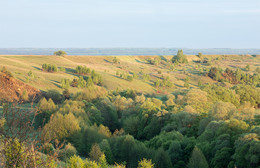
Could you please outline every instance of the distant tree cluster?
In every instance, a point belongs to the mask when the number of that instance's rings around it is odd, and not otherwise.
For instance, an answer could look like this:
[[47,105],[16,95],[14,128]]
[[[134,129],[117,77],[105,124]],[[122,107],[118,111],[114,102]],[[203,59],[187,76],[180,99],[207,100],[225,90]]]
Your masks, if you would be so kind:
[[147,61],[149,64],[155,65],[159,65],[161,62],[161,57],[157,56],[159,57],[153,58],[148,58]]
[[89,75],[91,72],[90,68],[88,68],[85,66],[77,66],[75,70],[76,73],[78,74],[85,75]]
[[58,70],[56,65],[52,64],[44,64],[43,63],[42,68],[43,71],[52,72],[57,72]]
[[103,80],[100,74],[96,73],[95,70],[90,70],[92,69],[85,67],[87,66],[77,66],[75,71],[77,74],[84,75],[88,75],[87,80],[87,81],[82,77],[81,76],[79,80],[74,79],[76,80],[72,81],[72,86],[74,87],[78,87],[82,88],[86,86],[85,83],[89,86],[94,85],[94,84],[97,85],[102,85],[103,81]]
[[155,83],[154,81],[154,86],[158,88],[159,87],[163,87],[172,88],[174,86],[172,82],[170,81],[168,76],[162,80],[158,79],[157,79]]
[[211,67],[208,73],[207,74],[209,77],[217,81],[226,81],[233,84],[239,84],[237,83],[246,84],[250,84],[255,85],[255,86],[260,84],[260,75],[255,73],[255,74],[252,75],[247,73],[243,73],[240,69],[238,69],[235,71],[232,70],[228,68],[223,72],[223,71],[221,68]]
[[121,72],[117,71],[116,74],[118,76],[123,79],[127,80],[128,81],[134,81],[132,80],[137,78],[137,77],[136,73],[135,75],[131,75],[127,73],[123,72]]
[[120,60],[116,57],[113,58],[113,63],[117,64],[117,62],[118,64]]
[[183,50],[178,50],[178,51],[177,55],[172,58],[172,62],[176,64],[180,63],[183,64],[184,63],[188,63],[188,61],[185,55],[183,54]]
[[56,51],[55,50],[54,55],[59,56],[64,56],[68,54],[64,51],[60,50],[58,51]]

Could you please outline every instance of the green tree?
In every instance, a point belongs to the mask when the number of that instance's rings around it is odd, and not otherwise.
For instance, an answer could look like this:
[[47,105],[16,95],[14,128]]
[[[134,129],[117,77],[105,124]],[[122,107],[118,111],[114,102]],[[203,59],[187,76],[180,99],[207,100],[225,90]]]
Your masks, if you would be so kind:
[[190,81],[189,77],[186,77],[185,80],[184,87],[189,88],[189,79]]
[[172,168],[172,165],[171,160],[167,152],[166,152],[161,148],[159,148],[156,153],[155,156],[154,160],[155,164],[155,167],[158,168]]
[[189,162],[187,166],[189,168],[207,168],[209,167],[207,161],[205,157],[199,148],[195,147],[190,158]]
[[62,93],[62,94],[65,99],[69,99],[70,97],[70,93],[68,89],[64,89]]
[[28,76],[34,78],[34,75],[32,71],[29,71],[28,74]]
[[211,162],[211,167],[218,168],[228,167],[229,164],[231,159],[232,153],[233,152],[232,148],[225,147],[221,149],[216,152],[214,157]]
[[198,82],[198,86],[201,87],[202,85],[202,83],[200,79]]
[[172,58],[172,62],[175,63],[188,63],[188,61],[186,57],[183,53],[183,50],[178,50],[178,51],[177,55]]
[[120,60],[116,57],[113,58],[113,63],[118,63],[119,61]]
[[64,56],[68,54],[64,51],[60,50],[58,51],[56,51],[55,50],[54,55],[59,56]]
[[83,76],[80,76],[79,78],[77,87],[80,88],[85,88],[87,83],[84,79]]

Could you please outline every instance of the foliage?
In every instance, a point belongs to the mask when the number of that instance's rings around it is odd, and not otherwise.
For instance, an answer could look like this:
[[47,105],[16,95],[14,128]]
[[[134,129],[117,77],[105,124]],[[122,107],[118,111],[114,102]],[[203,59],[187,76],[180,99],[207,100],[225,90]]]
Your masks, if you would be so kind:
[[90,74],[91,72],[90,68],[88,68],[85,66],[80,66],[80,65],[76,67],[75,71],[77,74],[86,75]]
[[116,57],[113,58],[113,63],[119,63],[119,59]]
[[202,152],[201,152],[199,148],[195,147],[192,153],[191,157],[187,166],[189,168],[207,168],[209,167],[205,157]]
[[154,166],[154,165],[151,160],[148,160],[144,158],[143,160],[139,161],[138,166],[138,168],[153,168]]
[[44,64],[43,63],[42,68],[43,71],[52,72],[57,72],[58,70],[56,65],[52,64]]
[[64,89],[69,89],[71,84],[71,81],[68,79],[62,79],[61,82],[61,87]]
[[61,95],[59,91],[54,89],[50,89],[52,90],[48,90],[46,94],[46,98],[48,99],[52,99],[55,103],[60,103],[62,99]]
[[60,50],[59,51],[55,51],[53,55],[60,56],[64,56],[68,54],[64,51]]
[[57,113],[53,115],[52,116],[49,122],[44,126],[43,133],[43,139],[49,141],[47,140],[54,139],[63,140],[70,137],[71,136],[75,133],[80,130],[79,123],[78,121],[72,113],[67,114],[63,116],[62,114]]
[[185,55],[183,54],[183,50],[178,50],[178,51],[177,55],[172,58],[172,62],[176,64],[180,63],[183,64],[184,63],[188,63],[188,61]]

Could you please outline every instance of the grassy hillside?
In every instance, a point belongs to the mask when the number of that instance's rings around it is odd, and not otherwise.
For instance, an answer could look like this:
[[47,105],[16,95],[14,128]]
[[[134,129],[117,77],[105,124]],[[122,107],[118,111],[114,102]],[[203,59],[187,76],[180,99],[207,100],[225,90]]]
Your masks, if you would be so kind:
[[[119,88],[125,89],[129,88],[147,93],[153,93],[158,90],[153,85],[156,79],[169,76],[170,81],[174,84],[174,87],[167,89],[160,89],[164,92],[171,92],[177,89],[184,89],[184,81],[187,76],[190,78],[190,87],[197,88],[199,79],[203,83],[215,83],[212,79],[199,73],[205,71],[213,66],[223,68],[229,68],[234,69],[239,68],[244,71],[246,66],[250,64],[250,70],[246,72],[252,74],[255,72],[256,68],[260,66],[260,56],[242,55],[244,56],[236,55],[203,55],[203,58],[193,55],[188,55],[187,58],[189,62],[188,64],[183,64],[175,66],[173,72],[167,68],[167,61],[171,60],[172,56],[160,56],[162,61],[159,65],[155,65],[149,64],[147,60],[156,58],[156,56],[117,56],[119,63],[113,63],[114,56],[67,56],[63,57],[59,56],[6,56],[2,55],[0,58],[0,69],[4,66],[14,75],[14,77],[39,89],[45,91],[49,89],[56,89],[62,92],[61,84],[61,80],[65,78],[72,80],[79,77],[74,72],[76,66],[81,65],[86,66],[89,68],[93,69],[101,75],[104,81],[104,87],[109,90],[113,90]],[[150,81],[144,81],[140,78],[129,81],[123,79],[116,75],[117,71],[131,74],[143,72],[142,73],[150,75]],[[45,72],[41,70],[43,63],[52,64],[56,64],[58,68],[63,66],[66,70],[65,72],[59,71],[55,73]],[[196,61],[204,59],[205,58],[210,60],[210,64],[196,63]],[[28,71],[32,71],[35,77],[34,78],[28,77]],[[79,89],[70,87],[70,89],[73,93]]]

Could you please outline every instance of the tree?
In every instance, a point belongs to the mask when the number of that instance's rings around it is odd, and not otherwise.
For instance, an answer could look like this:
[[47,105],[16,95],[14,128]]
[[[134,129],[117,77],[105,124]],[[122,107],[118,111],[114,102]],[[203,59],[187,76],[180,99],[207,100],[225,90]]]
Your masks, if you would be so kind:
[[190,81],[189,77],[186,77],[185,80],[184,87],[189,88],[189,79]]
[[148,160],[145,158],[143,159],[142,160],[138,162],[138,168],[153,168],[154,166],[154,165],[151,160]]
[[77,87],[80,88],[85,88],[87,83],[83,78],[81,75],[79,78]]
[[32,71],[29,71],[28,74],[28,76],[34,78],[34,75]]
[[85,164],[83,160],[78,156],[75,155],[71,157],[70,158],[68,161],[68,166],[71,168],[85,168]]
[[27,90],[24,90],[22,94],[22,100],[24,101],[28,101],[29,99],[28,93]]
[[235,145],[235,152],[234,157],[235,161],[235,165],[240,168],[240,167],[247,168],[255,167],[259,167],[260,163],[259,152],[260,154],[260,146],[259,135],[258,135],[254,133],[251,133],[243,135],[236,140]]
[[69,89],[69,88],[71,84],[70,80],[68,79],[62,79],[61,82],[61,87],[64,89]]
[[64,51],[60,50],[58,51],[56,51],[55,50],[54,55],[59,56],[64,56],[68,54]]
[[169,156],[167,152],[166,152],[161,148],[159,148],[156,153],[155,156],[154,163],[155,161],[155,167],[158,168],[172,168],[172,164]]
[[216,152],[214,157],[211,162],[211,166],[215,168],[219,168],[228,167],[229,164],[231,159],[232,153],[232,148],[225,147],[221,149]]
[[118,63],[119,61],[120,60],[116,57],[113,58],[113,63]]
[[195,147],[190,158],[189,162],[187,166],[189,168],[207,168],[209,167],[207,161],[205,157],[198,147]]
[[80,130],[79,122],[77,118],[71,113],[64,115],[63,115],[59,113],[55,113],[51,118],[49,122],[45,125],[42,133],[43,135],[43,139],[47,141],[51,139],[56,139],[60,140],[60,141],[70,137]]
[[183,50],[178,50],[177,56],[175,56],[172,58],[172,62],[174,63],[178,63],[176,64],[181,63],[188,63],[188,61],[186,57],[183,53]]
[[48,90],[46,94],[46,98],[51,99],[56,103],[60,103],[62,99],[61,95],[59,91],[55,89],[50,89],[52,90]]
[[98,162],[100,157],[104,154],[101,150],[98,144],[94,143],[96,144],[93,144],[90,152],[89,155],[91,159]]
[[68,89],[64,89],[62,93],[62,94],[65,99],[69,99],[70,97],[70,93]]
[[250,65],[248,63],[247,66],[245,68],[246,71],[250,71]]
[[36,123],[35,123],[39,128],[39,126],[43,126],[44,124],[48,122],[51,116],[55,111],[56,110],[56,106],[54,102],[53,102],[51,98],[48,101],[44,98],[43,98],[39,101],[38,106],[39,113],[36,117]]
[[236,107],[232,104],[228,102],[218,102],[214,104],[211,111],[209,112],[209,116],[210,116],[216,119],[226,120],[232,118],[232,117],[235,113],[237,111]]
[[108,163],[111,164],[114,162],[114,159],[112,151],[109,143],[107,139],[103,139],[101,143],[99,145],[101,149],[102,153],[103,151],[105,155]]
[[88,77],[87,84],[87,86],[93,86],[94,84],[93,79],[92,81],[92,77]]
[[64,149],[61,150],[59,154],[61,160],[62,159],[64,161],[66,161],[72,157],[72,156],[76,155],[77,151],[76,149],[72,144],[68,143],[64,148]]

